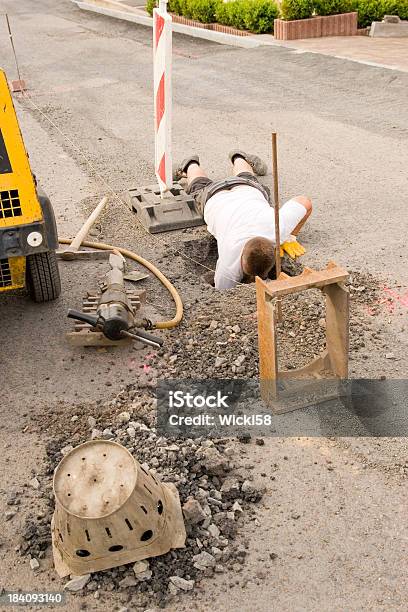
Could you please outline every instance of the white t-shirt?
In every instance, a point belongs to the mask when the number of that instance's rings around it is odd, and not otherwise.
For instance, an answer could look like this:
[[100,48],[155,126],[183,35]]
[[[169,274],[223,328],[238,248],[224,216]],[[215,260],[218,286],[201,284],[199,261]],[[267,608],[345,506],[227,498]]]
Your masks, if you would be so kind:
[[[241,255],[245,243],[252,238],[257,237],[267,238],[275,242],[274,210],[269,204],[261,192],[253,187],[244,185],[218,192],[208,200],[204,208],[204,218],[209,232],[217,239],[218,249],[218,258],[215,274],[215,287],[222,290],[234,287],[243,277],[241,262]],[[306,210],[300,203],[294,200],[290,200],[280,208],[280,237],[281,243],[286,241],[295,227],[305,215]]]

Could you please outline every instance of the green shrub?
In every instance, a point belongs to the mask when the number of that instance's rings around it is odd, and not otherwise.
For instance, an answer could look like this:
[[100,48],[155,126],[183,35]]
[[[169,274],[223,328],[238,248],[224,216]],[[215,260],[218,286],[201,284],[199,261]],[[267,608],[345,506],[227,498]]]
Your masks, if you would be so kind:
[[381,21],[383,16],[381,5],[381,0],[353,0],[353,9],[358,12],[358,27],[365,27],[371,24],[372,21]]
[[313,0],[282,0],[281,7],[281,15],[284,20],[296,20],[309,18],[312,16],[314,8],[313,5]]
[[216,6],[215,15],[215,19],[218,23],[239,29],[247,29],[255,33],[273,32],[274,20],[279,14],[279,10],[274,0],[233,0],[226,2],[218,2]]
[[403,20],[408,20],[408,0],[381,0],[383,15],[397,15]]
[[353,10],[358,11],[358,23],[359,27],[367,27],[374,21],[381,21],[385,15],[397,15],[402,19],[408,19],[408,0],[352,0],[353,4]]
[[279,16],[279,10],[277,5],[271,0],[247,0],[244,15],[244,23],[246,28],[252,32],[259,34],[267,32],[273,32],[274,26],[274,19]]
[[345,13],[349,12],[353,10],[353,5],[352,0],[314,0],[314,7],[316,15],[324,16]]
[[[174,13],[178,14],[182,14],[181,9],[181,4],[184,0],[169,0],[168,3],[167,7],[168,11]],[[146,10],[151,17],[153,13],[153,9],[157,7],[158,5],[158,0],[147,0],[146,5]]]
[[245,7],[247,3],[247,0],[233,0],[226,2],[221,1],[217,5],[215,15],[215,19],[218,23],[239,29],[245,29]]
[[151,17],[153,14],[153,10],[157,5],[156,0],[147,0],[146,6],[146,10]]
[[210,23],[214,22],[215,18],[215,12],[217,1],[215,0],[189,0],[190,9],[191,13],[191,18],[197,21],[204,23]]
[[[222,0],[169,0],[168,7],[168,11],[205,23],[217,22],[238,29],[247,29],[255,33],[273,32],[274,20],[279,14],[279,10],[275,0],[232,0],[225,2]],[[157,0],[147,0],[146,9],[149,14],[152,15],[154,6],[157,6]]]

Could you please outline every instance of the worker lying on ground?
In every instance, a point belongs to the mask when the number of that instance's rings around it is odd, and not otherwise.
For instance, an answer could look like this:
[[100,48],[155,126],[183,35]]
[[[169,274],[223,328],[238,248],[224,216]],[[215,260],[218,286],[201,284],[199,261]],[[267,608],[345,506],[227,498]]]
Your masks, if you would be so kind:
[[[233,169],[233,177],[215,182],[208,178],[201,166],[197,155],[185,158],[176,171],[176,179],[187,178],[187,193],[193,195],[200,208],[209,231],[217,239],[218,249],[218,258],[214,280],[215,287],[222,290],[231,288],[240,282],[253,282],[256,276],[266,279],[275,265],[274,249],[275,245],[275,233],[274,210],[269,203],[269,196],[265,187],[258,180],[256,175],[266,175],[266,165],[259,157],[236,150],[229,154]],[[313,210],[311,202],[306,196],[298,196],[291,199],[282,206],[279,213],[280,225],[280,240],[283,248],[292,258],[305,252],[302,246],[296,241],[296,237]]]

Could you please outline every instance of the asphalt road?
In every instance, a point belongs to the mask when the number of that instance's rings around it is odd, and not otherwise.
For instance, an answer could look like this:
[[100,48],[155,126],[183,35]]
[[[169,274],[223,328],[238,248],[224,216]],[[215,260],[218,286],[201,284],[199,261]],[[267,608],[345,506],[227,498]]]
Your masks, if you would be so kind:
[[[303,239],[308,265],[323,265],[331,258],[350,269],[368,271],[384,282],[407,286],[406,246],[408,186],[407,101],[408,75],[315,54],[298,54],[280,47],[247,50],[220,46],[203,40],[174,36],[174,155],[176,159],[192,151],[199,152],[212,177],[226,173],[228,149],[240,147],[270,158],[270,132],[278,131],[282,199],[304,192],[312,198],[316,210]],[[119,194],[104,214],[100,231],[102,239],[134,248],[176,278],[186,303],[199,297],[174,263],[162,259],[168,238],[153,239],[142,232],[119,199],[130,186],[153,182],[153,131],[151,30],[80,11],[67,0],[0,0],[0,13],[9,13],[22,74],[27,81],[32,102],[16,99],[16,105],[34,171],[54,203],[61,235],[73,235],[87,214],[109,187]],[[198,609],[241,610],[404,610],[407,593],[405,573],[407,528],[404,476],[398,470],[405,457],[405,440],[337,440],[291,438],[267,441],[266,447],[248,447],[247,452],[257,474],[283,455],[289,457],[260,514],[260,528],[254,531],[246,590],[232,580],[228,594],[222,585],[209,584],[197,602]],[[29,418],[62,406],[104,401],[139,373],[145,351],[126,350],[121,353],[72,351],[67,345],[63,334],[71,327],[65,316],[68,307],[79,307],[82,295],[94,287],[106,268],[76,263],[62,265],[63,296],[56,304],[32,305],[24,295],[0,297],[1,386],[6,393],[0,408],[0,437],[6,449],[0,458],[1,490],[29,481],[30,470],[43,458],[42,438],[23,432]],[[7,522],[0,557],[9,585],[39,587],[26,563],[14,559],[15,533]],[[408,345],[406,310],[384,320],[393,352],[404,357]],[[354,364],[356,374],[371,376],[387,368],[396,377],[406,377],[405,359],[389,364],[383,355],[372,354],[369,361]],[[16,76],[4,20],[0,22],[0,58],[10,79]],[[162,290],[150,282],[148,300],[161,316],[170,314],[173,307]],[[274,551],[280,555],[272,576],[259,587],[255,575],[267,554]],[[285,520],[296,509],[301,509],[302,521]],[[328,458],[337,468],[327,472]],[[42,585],[48,584],[49,574],[42,575]]]

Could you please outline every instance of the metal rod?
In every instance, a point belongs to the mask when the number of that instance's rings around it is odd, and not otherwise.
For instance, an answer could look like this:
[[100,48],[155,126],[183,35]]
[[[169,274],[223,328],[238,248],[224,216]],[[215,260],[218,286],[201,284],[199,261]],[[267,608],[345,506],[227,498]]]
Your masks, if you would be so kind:
[[22,86],[22,81],[20,73],[19,66],[15,49],[13,39],[11,28],[9,20],[8,14],[5,14],[10,41],[14,56],[18,78],[20,82],[20,86]]
[[[278,279],[281,272],[280,242],[279,206],[279,193],[278,170],[277,147],[277,136],[276,132],[272,132],[272,161],[274,193],[274,208],[275,230],[275,260],[276,278]],[[277,300],[277,320],[280,321],[282,317],[281,308],[281,301]]]
[[145,338],[141,336],[136,333],[132,333],[128,331],[122,329],[121,334],[122,336],[132,338],[132,339],[140,342],[149,346],[160,349],[161,348],[161,344],[152,340]]

